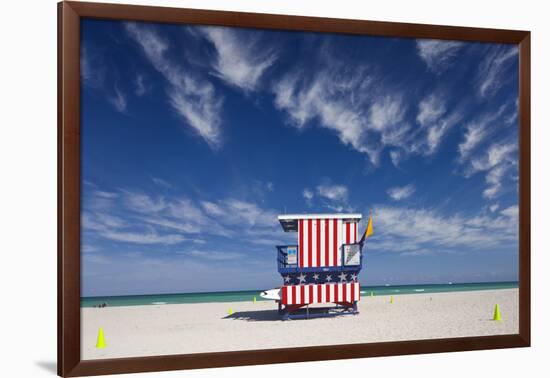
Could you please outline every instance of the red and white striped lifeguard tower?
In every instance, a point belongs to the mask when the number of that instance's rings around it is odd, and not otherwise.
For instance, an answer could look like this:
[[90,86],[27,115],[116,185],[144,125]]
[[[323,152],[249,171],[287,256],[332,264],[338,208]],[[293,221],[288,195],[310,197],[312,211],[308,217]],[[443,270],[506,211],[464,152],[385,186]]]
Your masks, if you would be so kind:
[[[362,218],[361,214],[288,214],[277,216],[284,232],[297,232],[297,244],[276,246],[278,270],[283,279],[283,286],[275,293],[264,294],[266,298],[274,299],[278,302],[279,312],[285,320],[292,318],[305,318],[358,313],[357,304],[360,298],[360,285],[358,281],[358,275],[362,267],[363,256],[362,252],[364,241],[372,232],[372,217],[370,217],[365,233],[360,239],[358,225]],[[309,305],[322,303],[333,304],[336,306],[310,309]]]

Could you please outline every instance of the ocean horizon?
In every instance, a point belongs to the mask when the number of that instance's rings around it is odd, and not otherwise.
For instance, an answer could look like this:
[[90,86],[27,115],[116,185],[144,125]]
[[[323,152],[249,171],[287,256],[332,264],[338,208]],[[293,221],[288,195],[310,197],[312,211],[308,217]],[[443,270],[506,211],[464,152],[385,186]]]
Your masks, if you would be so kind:
[[[101,296],[85,297],[81,297],[80,308],[85,308],[96,307],[102,304],[112,307],[175,304],[228,302],[241,302],[252,301],[254,297],[259,301],[269,301],[260,297],[260,293],[266,289],[260,290],[252,290],[209,292],[183,293],[139,295]],[[501,282],[461,283],[434,284],[396,285],[361,286],[360,292],[361,296],[370,296],[371,294],[376,296],[385,295],[401,295],[425,293],[457,292],[464,291],[491,290],[514,288],[518,287],[518,281]]]

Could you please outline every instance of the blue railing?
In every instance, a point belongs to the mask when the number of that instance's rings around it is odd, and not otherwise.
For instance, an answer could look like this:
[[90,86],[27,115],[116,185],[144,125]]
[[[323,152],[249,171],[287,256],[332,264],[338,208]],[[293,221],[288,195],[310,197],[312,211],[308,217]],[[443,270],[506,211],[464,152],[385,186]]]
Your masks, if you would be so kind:
[[[282,269],[294,269],[298,268],[298,245],[286,245],[284,246],[276,246],[278,252],[277,255],[277,262],[279,271]],[[289,249],[290,251],[290,259],[289,256]]]
[[[299,256],[298,245],[286,245],[276,246],[277,252],[277,264],[279,273],[283,274],[305,272],[321,272],[360,271],[362,267],[363,259],[362,249],[360,243],[354,243],[352,244],[344,244],[343,248],[350,252],[346,254],[341,252],[341,258],[342,260],[340,266],[320,267],[304,267],[300,268],[298,262]],[[359,254],[359,258],[351,259],[349,258],[351,250]],[[348,256],[348,261],[346,261],[346,256]]]

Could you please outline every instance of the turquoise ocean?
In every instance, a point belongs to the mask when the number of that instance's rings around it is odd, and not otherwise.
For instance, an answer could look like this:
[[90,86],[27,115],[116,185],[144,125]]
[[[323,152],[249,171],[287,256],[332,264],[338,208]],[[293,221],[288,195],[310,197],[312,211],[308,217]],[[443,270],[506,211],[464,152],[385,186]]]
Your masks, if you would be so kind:
[[[261,290],[250,290],[246,291],[235,291],[215,292],[168,294],[142,295],[118,296],[86,297],[81,297],[81,307],[93,307],[104,303],[110,306],[127,306],[173,304],[198,303],[227,302],[252,301],[255,296],[257,301],[264,301],[260,296]],[[488,283],[457,283],[439,284],[405,285],[373,286],[361,286],[361,296],[368,296],[372,291],[374,295],[401,295],[423,293],[430,293],[451,292],[485,290],[490,290],[512,288],[518,288],[518,282],[490,282]]]

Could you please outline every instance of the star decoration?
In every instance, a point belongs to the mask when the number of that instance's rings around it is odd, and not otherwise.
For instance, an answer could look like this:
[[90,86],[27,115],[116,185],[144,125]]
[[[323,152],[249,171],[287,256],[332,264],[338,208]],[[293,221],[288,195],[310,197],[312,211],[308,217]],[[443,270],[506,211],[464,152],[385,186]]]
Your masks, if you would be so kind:
[[327,275],[326,277],[326,281],[328,282],[332,281],[332,279],[331,275]]
[[299,279],[299,283],[306,282],[306,274],[305,276],[302,272],[298,278]]
[[351,282],[352,280],[353,282],[357,280],[357,275],[354,273],[350,275]]
[[284,282],[287,283],[289,283],[291,279],[290,276],[287,275],[282,278],[284,278]]
[[313,276],[313,278],[316,282],[319,278],[319,274],[318,273],[314,273]]
[[340,278],[340,282],[345,282],[347,277],[347,275],[343,272],[342,272],[339,277]]

